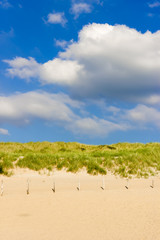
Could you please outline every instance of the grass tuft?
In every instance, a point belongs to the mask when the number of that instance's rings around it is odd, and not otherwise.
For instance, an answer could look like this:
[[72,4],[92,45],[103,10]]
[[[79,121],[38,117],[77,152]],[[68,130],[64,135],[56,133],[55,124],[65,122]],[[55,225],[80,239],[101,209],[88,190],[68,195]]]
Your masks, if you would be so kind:
[[92,175],[100,174],[105,175],[109,171],[122,177],[130,177],[134,176],[147,178],[149,176],[153,176],[160,171],[160,143],[153,143],[143,144],[137,143],[133,144],[129,143],[120,143],[109,145],[101,145],[97,146],[74,143],[57,142],[53,143],[47,142],[31,142],[23,144],[21,143],[2,143],[0,145],[0,174],[9,175],[12,169],[17,166],[21,168],[27,168],[38,171],[45,169],[52,171],[54,167],[60,170],[63,168],[70,172],[76,172],[85,168],[89,174],[94,174]]

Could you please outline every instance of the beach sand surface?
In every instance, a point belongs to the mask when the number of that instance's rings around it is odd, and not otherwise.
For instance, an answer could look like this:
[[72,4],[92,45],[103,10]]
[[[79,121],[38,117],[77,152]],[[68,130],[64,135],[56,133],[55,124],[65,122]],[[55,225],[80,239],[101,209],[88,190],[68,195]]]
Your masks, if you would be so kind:
[[[128,189],[125,187],[127,183],[126,179],[121,179],[110,174],[104,177],[100,176],[91,176],[83,172],[74,174],[63,171],[54,171],[50,176],[39,174],[33,171],[25,170],[17,170],[15,174],[11,177],[0,176],[0,184],[3,179],[3,196],[0,196],[0,240],[93,240],[160,240],[160,176],[147,179],[130,179],[128,185]],[[29,194],[27,194],[28,182],[29,180]],[[154,181],[154,188],[151,187],[153,179]],[[52,190],[55,183],[55,194]],[[80,192],[76,189],[80,186]],[[100,187],[104,186],[105,190]]]

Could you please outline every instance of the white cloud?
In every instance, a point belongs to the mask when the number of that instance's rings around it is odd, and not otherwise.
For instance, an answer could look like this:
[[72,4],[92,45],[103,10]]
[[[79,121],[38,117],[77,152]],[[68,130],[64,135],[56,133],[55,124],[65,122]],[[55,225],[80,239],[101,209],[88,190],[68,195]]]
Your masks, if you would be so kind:
[[77,79],[78,81],[81,75],[82,77],[83,71],[83,66],[79,65],[77,61],[65,60],[60,59],[56,58],[56,59],[47,62],[41,66],[40,77],[42,82],[48,84],[46,83],[51,83],[51,84],[55,83],[61,85],[67,85],[72,86],[76,80]]
[[[123,109],[112,106],[105,106],[106,110],[111,113],[105,117],[101,118],[90,114],[86,109],[87,104],[80,101],[74,100],[67,95],[62,93],[52,94],[42,91],[33,91],[31,92],[14,94],[10,96],[0,96],[0,123],[3,124],[5,123],[15,125],[24,125],[29,124],[33,121],[37,119],[41,119],[45,122],[60,126],[65,129],[72,132],[78,136],[100,137],[104,137],[112,132],[117,131],[124,131],[134,129],[145,128],[149,126],[151,128],[160,128],[160,111],[153,107],[149,107],[145,105],[140,104],[135,107],[131,109]],[[7,130],[0,128],[0,134],[8,135],[9,134]],[[104,102],[100,102],[100,108]],[[83,111],[83,114],[80,113]],[[93,105],[94,107],[94,100]]]
[[118,114],[120,112],[120,108],[118,108],[114,106],[110,106],[106,109],[113,114],[113,116]]
[[69,126],[69,130],[70,129],[77,134],[84,135],[95,136],[99,136],[103,137],[107,136],[110,132],[118,131],[119,130],[124,131],[129,129],[130,127],[130,126],[123,123],[116,123],[106,120],[95,117],[93,118],[87,117],[89,118],[82,118],[75,121]]
[[130,110],[127,110],[124,116],[123,116],[124,118],[130,120],[128,121],[132,121],[136,122],[137,125],[143,125],[144,127],[148,124],[152,124],[150,125],[155,126],[159,128],[160,128],[160,111],[152,107],[149,107],[145,105],[139,104],[134,108]]
[[79,106],[77,101],[73,101],[67,96],[63,94],[49,94],[45,92],[37,92],[31,91],[33,92],[21,93],[17,94],[6,97],[2,96],[0,98],[0,122],[13,122],[17,124],[24,124],[29,123],[32,119],[33,118],[38,118],[46,120],[53,121],[70,122],[75,116],[71,109],[67,106],[77,107],[77,105]]
[[13,6],[6,0],[2,0],[1,2],[0,0],[0,6],[5,9],[7,9]]
[[[28,124],[35,119],[41,119],[47,122],[51,122],[52,124],[56,124],[74,133],[74,134],[91,136],[102,137],[107,135],[111,132],[119,130],[124,131],[128,129],[128,126],[122,122],[118,123],[109,121],[105,119],[98,118],[94,116],[89,117],[81,116],[80,112],[84,109],[85,105],[81,102],[73,100],[67,95],[62,93],[56,94],[50,94],[45,92],[34,91],[30,92],[24,93],[19,93],[9,96],[0,96],[0,124],[7,123],[17,125],[23,125]],[[8,133],[4,131],[0,132]]]
[[61,24],[64,28],[65,24],[66,26],[67,20],[65,17],[64,12],[56,12],[58,13],[54,12],[53,13],[49,13],[47,17],[47,21],[45,21],[46,23],[55,24]]
[[62,40],[60,40],[54,39],[55,45],[62,48],[65,48],[69,45],[73,43],[73,40],[68,41]]
[[159,94],[155,94],[151,95],[148,95],[143,97],[137,98],[137,102],[140,102],[144,104],[156,106],[160,106],[160,94],[158,95]]
[[149,98],[153,100],[154,96],[159,96],[160,86],[160,31],[153,33],[148,31],[144,34],[128,27],[124,25],[119,25],[113,26],[106,24],[94,24],[96,23],[85,26],[80,32],[78,41],[71,44],[68,47],[64,52],[59,53],[59,57],[42,64],[38,64],[35,60],[31,58],[22,64],[24,66],[15,66],[14,64],[15,59],[5,61],[11,66],[8,70],[11,76],[18,76],[25,79],[28,76],[33,77],[37,76],[42,84],[57,84],[67,86],[70,88],[72,95],[81,98],[97,98],[101,97],[107,100],[121,101],[129,101],[137,103],[145,103],[146,99]]
[[156,1],[152,3],[148,3],[148,6],[151,8],[155,8],[160,6],[160,2],[158,1]]
[[16,57],[15,59],[11,60],[2,60],[5,62],[9,64],[11,68],[7,69],[7,73],[11,76],[13,77],[17,76],[22,79],[39,78],[40,81],[44,84],[53,84],[53,83],[61,85],[71,85],[77,80],[75,79],[79,79],[80,75],[82,76],[83,72],[83,66],[82,66],[75,61],[65,60],[59,59],[61,58],[56,58],[43,64],[40,64],[36,62],[34,58],[29,57],[29,59],[22,58],[20,57]]
[[20,57],[16,57],[12,60],[2,60],[5,62],[9,64],[11,68],[10,67],[7,71],[10,76],[14,77],[16,76],[22,79],[30,79],[31,77],[35,77],[35,78],[39,76],[40,68],[41,65],[36,62],[34,58],[30,57],[27,59]]
[[79,95],[78,89],[85,86],[81,96],[89,97],[104,96],[102,97],[126,100],[133,100],[145,94],[155,94],[155,90],[160,87],[160,47],[159,43],[160,39],[160,31],[155,33],[147,32],[143,34],[127,27],[122,25],[112,26],[105,24],[92,24],[83,28],[79,35],[79,42],[71,44],[66,51],[60,54],[62,58],[77,60],[83,67],[85,74],[83,79],[81,79],[73,85],[72,90],[74,93]]
[[55,39],[54,41],[56,46],[63,48],[65,48],[68,44],[68,42],[64,40],[59,40]]
[[71,8],[70,10],[71,12],[75,17],[76,20],[79,16],[80,15],[83,13],[90,13],[92,10],[92,6],[90,4],[84,3],[73,3]]
[[9,133],[7,129],[0,128],[0,135],[9,135]]

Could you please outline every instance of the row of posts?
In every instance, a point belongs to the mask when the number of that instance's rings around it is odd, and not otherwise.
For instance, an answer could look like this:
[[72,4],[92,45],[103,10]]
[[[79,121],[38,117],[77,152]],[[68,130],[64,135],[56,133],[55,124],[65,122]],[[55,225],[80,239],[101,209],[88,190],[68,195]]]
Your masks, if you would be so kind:
[[[30,191],[30,182],[28,177],[27,182],[27,191],[26,189],[27,195],[29,195]],[[1,182],[1,190],[0,195],[3,196],[4,192],[4,183],[2,179]],[[105,190],[105,182],[104,175],[102,179],[102,184],[101,189],[104,190]],[[78,180],[77,190],[80,191],[81,188],[80,183],[80,176]],[[56,190],[55,181],[53,181],[53,185],[52,190],[55,194]],[[128,189],[129,189],[129,179],[127,179],[126,182],[125,188]],[[150,186],[152,188],[154,188],[154,181],[152,178],[152,182]]]

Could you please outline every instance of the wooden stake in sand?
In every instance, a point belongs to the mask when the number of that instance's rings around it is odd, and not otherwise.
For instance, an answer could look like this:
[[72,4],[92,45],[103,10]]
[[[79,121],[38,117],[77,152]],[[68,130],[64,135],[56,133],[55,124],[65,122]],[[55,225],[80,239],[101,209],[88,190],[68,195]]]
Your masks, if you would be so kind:
[[55,194],[55,181],[53,179],[53,186],[52,190]]
[[27,180],[27,196],[29,193],[29,177]]
[[154,188],[154,179],[152,179],[152,183],[150,187],[153,188]]
[[104,190],[105,190],[105,179],[103,174],[102,183],[101,189]]
[[125,187],[127,188],[125,189],[129,189],[129,179],[127,179],[127,182]]
[[77,190],[80,191],[80,178],[79,176],[78,183]]
[[1,180],[1,196],[3,196],[4,189],[3,180]]

